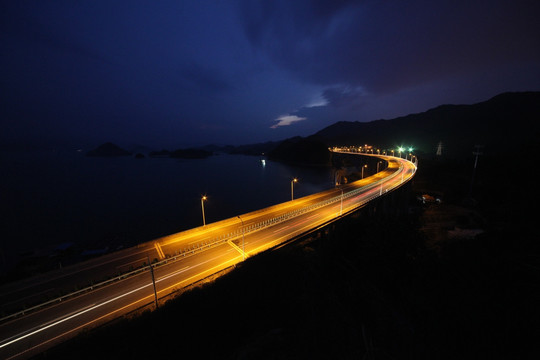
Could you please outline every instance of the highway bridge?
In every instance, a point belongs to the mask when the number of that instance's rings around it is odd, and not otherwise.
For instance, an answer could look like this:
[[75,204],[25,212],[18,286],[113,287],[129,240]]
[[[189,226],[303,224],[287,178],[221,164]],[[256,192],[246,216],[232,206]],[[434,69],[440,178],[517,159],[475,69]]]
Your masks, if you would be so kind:
[[[75,335],[82,330],[100,325],[161,299],[180,289],[229,268],[258,253],[283,245],[363,207],[371,201],[399,188],[409,181],[416,173],[416,164],[400,157],[360,154],[364,156],[373,156],[385,161],[388,165],[377,173],[364,179],[311,195],[157,239],[139,246],[122,250],[30,279],[1,287],[0,298],[3,313],[9,313],[0,320],[0,359],[24,359],[43,351]],[[345,149],[334,149],[335,153],[347,153]],[[24,304],[36,304],[29,307],[22,308]],[[44,298],[51,299],[43,303]]]

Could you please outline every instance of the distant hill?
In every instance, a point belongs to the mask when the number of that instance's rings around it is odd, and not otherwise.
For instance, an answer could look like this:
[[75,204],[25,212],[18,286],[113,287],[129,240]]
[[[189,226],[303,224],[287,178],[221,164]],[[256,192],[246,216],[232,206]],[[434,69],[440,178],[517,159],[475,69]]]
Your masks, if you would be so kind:
[[366,143],[385,148],[394,148],[398,146],[413,146],[416,150],[427,154],[434,153],[438,143],[442,142],[445,154],[458,155],[464,153],[470,153],[475,145],[483,145],[489,152],[520,151],[516,147],[524,143],[530,143],[538,139],[540,131],[540,92],[517,92],[515,93],[503,93],[484,102],[471,105],[442,105],[421,113],[404,116],[389,120],[379,120],[368,122],[338,122],[319,131],[315,135],[329,145],[361,145]]
[[268,158],[292,164],[309,165],[330,165],[330,153],[328,150],[328,146],[322,141],[314,136],[305,138],[297,137],[283,141],[268,153]]
[[87,152],[86,156],[97,157],[109,157],[124,156],[128,156],[132,153],[126,150],[125,150],[114,144],[110,142],[108,142],[99,146],[95,149],[91,150]]

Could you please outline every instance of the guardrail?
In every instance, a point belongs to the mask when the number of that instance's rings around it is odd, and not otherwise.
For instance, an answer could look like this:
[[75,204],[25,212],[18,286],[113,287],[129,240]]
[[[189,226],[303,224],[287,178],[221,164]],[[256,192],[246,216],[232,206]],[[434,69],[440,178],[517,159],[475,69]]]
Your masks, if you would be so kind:
[[166,254],[166,258],[153,264],[144,265],[140,268],[92,285],[20,311],[1,318],[0,322],[24,315],[31,312],[52,304],[61,302],[76,296],[141,273],[150,270],[150,267],[160,266],[172,262],[177,261],[201,251],[220,245],[230,240],[235,239],[243,235],[261,230],[268,227],[273,226],[303,214],[331,204],[354,196],[367,190],[372,189],[381,185],[381,192],[377,193],[366,199],[364,199],[351,208],[347,209],[348,212],[361,207],[374,199],[394,190],[402,185],[403,181],[396,183],[382,191],[382,183],[394,178],[403,170],[403,164],[400,163],[399,168],[391,175],[376,181],[368,185],[360,187],[352,191],[344,192],[329,199],[318,202],[280,215],[248,226],[240,227],[236,230],[219,236],[211,240],[191,245],[177,251],[172,255]]

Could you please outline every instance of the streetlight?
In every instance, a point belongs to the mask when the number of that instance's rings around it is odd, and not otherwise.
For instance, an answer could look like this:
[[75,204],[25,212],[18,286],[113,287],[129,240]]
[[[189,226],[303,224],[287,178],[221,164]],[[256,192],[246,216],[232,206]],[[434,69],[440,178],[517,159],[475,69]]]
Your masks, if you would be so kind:
[[298,182],[297,178],[293,178],[291,181],[291,202],[294,198],[294,183]]
[[404,149],[401,147],[398,148],[400,158],[401,158],[401,154]]
[[207,225],[205,223],[204,203],[204,201],[208,199],[207,198],[206,196],[202,196],[201,201],[202,216],[203,220],[203,226]]
[[243,255],[243,261],[245,261],[245,244],[244,229],[244,225],[243,221],[240,216],[237,216],[240,220],[242,224],[242,233],[243,245],[242,249]]
[[364,168],[367,168],[367,164],[365,164],[362,168],[361,179],[363,179],[364,175]]

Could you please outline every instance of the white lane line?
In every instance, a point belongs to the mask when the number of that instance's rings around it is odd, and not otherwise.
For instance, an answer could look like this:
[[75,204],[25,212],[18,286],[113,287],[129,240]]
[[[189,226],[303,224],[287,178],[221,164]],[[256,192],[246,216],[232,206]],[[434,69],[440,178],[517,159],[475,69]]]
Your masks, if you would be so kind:
[[110,303],[124,297],[136,292],[149,286],[152,286],[152,282],[148,284],[143,286],[108,300],[100,304],[92,306],[77,313],[66,317],[62,319],[55,322],[49,324],[15,339],[7,342],[0,345],[0,348],[2,348],[12,344],[26,338],[34,335],[55,326],[72,319]]
[[[4,341],[8,341],[15,338],[22,336],[29,331],[42,328],[47,325],[55,322],[62,318],[63,317],[59,317],[57,318],[49,321],[43,324],[41,324],[37,326],[32,329],[27,330],[11,336],[8,338],[1,340]],[[80,309],[79,310],[72,312],[66,315],[68,316],[72,315],[78,312]],[[85,308],[89,308],[90,307],[95,306],[95,304],[93,304],[85,307]]]
[[123,264],[115,267],[118,268],[116,269],[120,268],[136,263],[140,265],[147,261],[147,258],[142,258],[140,259],[126,263]]
[[286,226],[280,227],[277,229],[272,232],[274,233],[279,232],[285,230],[291,226],[292,225],[288,225]]
[[[72,319],[84,314],[88,312],[99,308],[110,303],[132,294],[145,288],[152,286],[152,283],[149,283],[140,287],[96,305],[91,306],[81,311],[68,316],[57,321],[53,320],[46,325],[39,328],[15,339],[11,338],[9,339],[14,339],[0,344],[0,349],[46,330],[50,328]],[[171,274],[169,274],[158,279],[156,282],[160,282],[178,274],[187,270],[191,266],[188,266]],[[192,266],[194,268],[202,265],[223,256],[224,255],[218,255],[217,257],[210,259]]]

